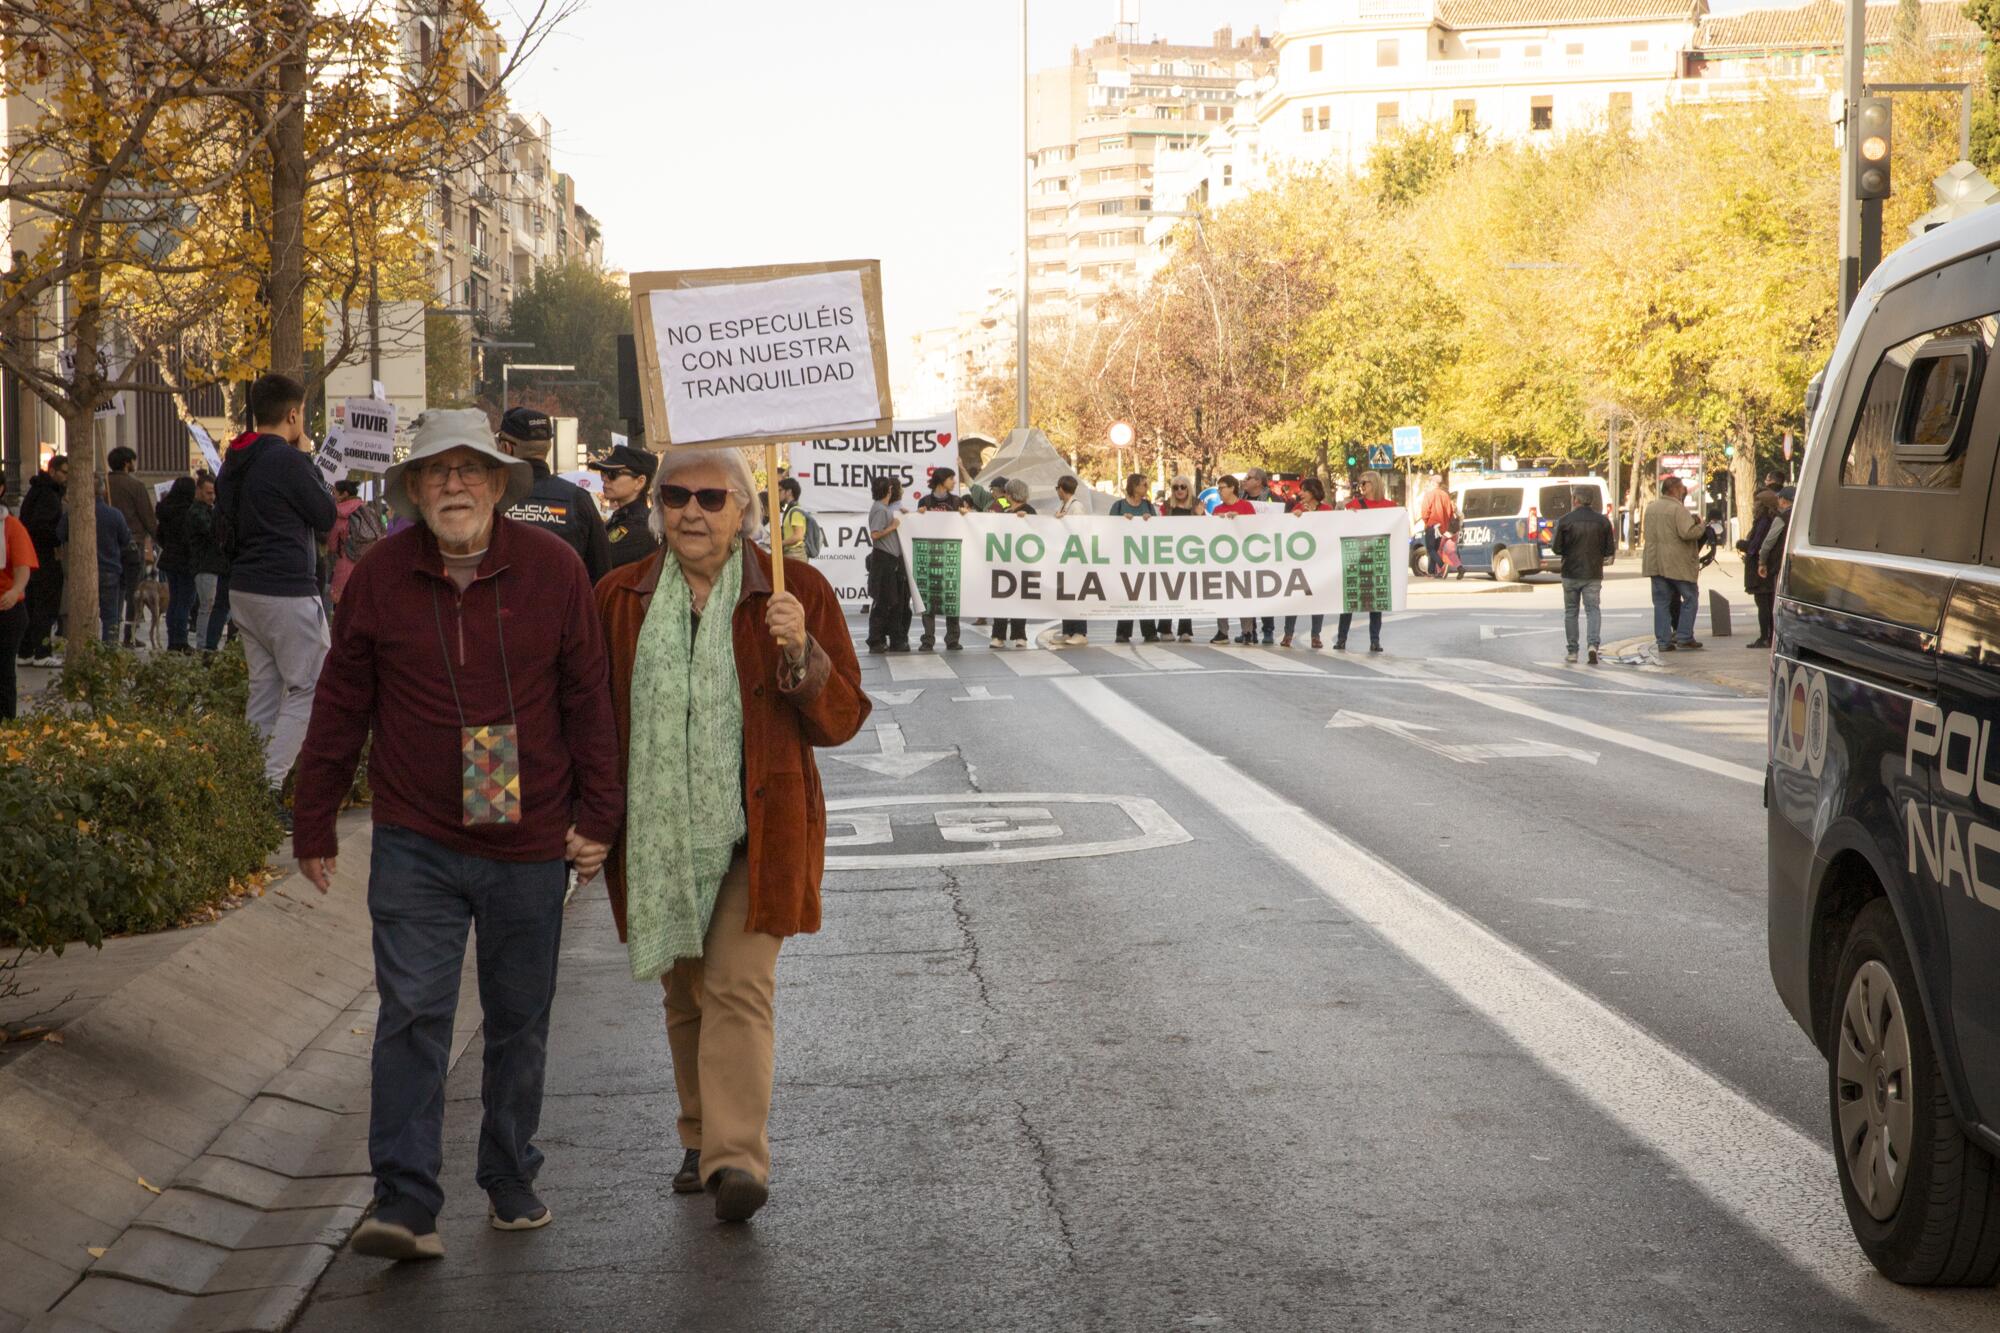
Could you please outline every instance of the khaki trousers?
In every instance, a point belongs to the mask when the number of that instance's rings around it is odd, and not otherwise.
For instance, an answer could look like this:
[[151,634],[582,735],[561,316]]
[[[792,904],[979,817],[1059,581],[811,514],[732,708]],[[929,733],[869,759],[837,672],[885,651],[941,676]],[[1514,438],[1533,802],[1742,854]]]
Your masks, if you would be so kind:
[[768,1121],[774,1072],[774,986],[780,938],[744,930],[749,906],[747,859],[739,851],[722,883],[704,942],[703,958],[678,960],[664,977],[666,1025],[680,1107],[678,1130],[683,1148],[700,1150],[704,1183],[725,1166],[745,1170],[764,1183],[769,1179]]

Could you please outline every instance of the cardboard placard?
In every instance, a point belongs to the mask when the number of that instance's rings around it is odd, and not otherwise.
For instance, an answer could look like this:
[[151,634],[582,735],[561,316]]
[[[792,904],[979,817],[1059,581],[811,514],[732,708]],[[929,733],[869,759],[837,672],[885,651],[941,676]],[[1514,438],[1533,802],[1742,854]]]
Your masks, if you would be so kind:
[[348,398],[346,402],[341,437],[347,467],[357,471],[383,473],[393,464],[398,411],[394,404],[380,399]]
[[643,273],[631,277],[641,397],[649,448],[741,446],[888,433],[893,420],[879,261],[865,260]]
[[899,481],[912,501],[928,492],[928,470],[939,465],[958,470],[956,412],[934,417],[897,421],[889,434],[826,438],[802,443],[791,451],[791,475],[802,485],[802,505],[816,513],[866,513],[872,505],[871,486],[876,477],[889,476]]

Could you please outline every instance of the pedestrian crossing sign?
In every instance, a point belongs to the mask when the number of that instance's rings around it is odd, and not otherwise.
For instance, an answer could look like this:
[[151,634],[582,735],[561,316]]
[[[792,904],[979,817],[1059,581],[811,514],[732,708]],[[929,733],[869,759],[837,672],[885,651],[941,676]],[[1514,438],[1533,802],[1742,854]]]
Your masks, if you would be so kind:
[[1368,446],[1368,464],[1371,469],[1382,471],[1393,470],[1394,464],[1390,445],[1376,444]]

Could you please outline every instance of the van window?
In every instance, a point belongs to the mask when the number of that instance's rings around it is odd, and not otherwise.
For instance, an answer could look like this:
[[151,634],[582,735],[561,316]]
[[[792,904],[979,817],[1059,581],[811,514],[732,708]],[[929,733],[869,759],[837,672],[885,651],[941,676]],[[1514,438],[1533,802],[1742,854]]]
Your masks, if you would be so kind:
[[1464,521],[1514,517],[1522,512],[1523,487],[1494,487],[1467,490],[1461,508],[1461,516]]
[[1940,328],[1887,349],[1872,375],[1842,462],[1842,486],[1956,492],[1964,481],[1965,441],[1976,384],[1998,320],[1990,318]]
[[1540,488],[1537,510],[1541,518],[1551,520],[1559,519],[1576,506],[1578,493],[1581,489],[1566,483],[1545,485]]

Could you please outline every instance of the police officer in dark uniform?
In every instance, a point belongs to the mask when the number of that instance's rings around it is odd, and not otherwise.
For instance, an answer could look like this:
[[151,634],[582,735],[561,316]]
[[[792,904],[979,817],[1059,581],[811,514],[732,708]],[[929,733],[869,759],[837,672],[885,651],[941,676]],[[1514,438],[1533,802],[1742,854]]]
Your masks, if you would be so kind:
[[506,511],[508,518],[543,528],[563,538],[581,556],[593,584],[612,569],[607,533],[594,498],[580,487],[553,474],[547,462],[554,435],[552,420],[548,414],[528,407],[511,407],[504,413],[497,439],[499,451],[529,462],[535,479],[529,496]]
[[618,568],[645,558],[657,550],[659,543],[651,528],[650,492],[659,459],[649,451],[621,445],[586,465],[603,476],[605,500],[614,507],[606,523],[612,568]]

